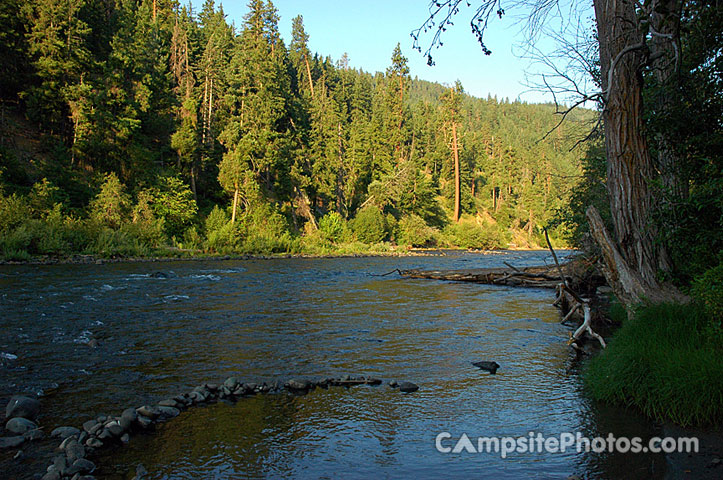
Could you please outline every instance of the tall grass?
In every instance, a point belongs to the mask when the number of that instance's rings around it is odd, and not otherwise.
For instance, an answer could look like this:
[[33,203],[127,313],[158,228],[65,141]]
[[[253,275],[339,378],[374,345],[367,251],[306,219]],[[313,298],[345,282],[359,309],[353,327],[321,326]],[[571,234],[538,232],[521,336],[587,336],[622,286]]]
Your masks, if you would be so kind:
[[723,424],[723,339],[715,325],[715,319],[706,316],[704,308],[698,305],[661,304],[640,307],[632,319],[624,321],[622,327],[616,332],[607,349],[590,361],[585,372],[585,383],[594,399],[635,407],[658,421],[672,421],[683,426]]

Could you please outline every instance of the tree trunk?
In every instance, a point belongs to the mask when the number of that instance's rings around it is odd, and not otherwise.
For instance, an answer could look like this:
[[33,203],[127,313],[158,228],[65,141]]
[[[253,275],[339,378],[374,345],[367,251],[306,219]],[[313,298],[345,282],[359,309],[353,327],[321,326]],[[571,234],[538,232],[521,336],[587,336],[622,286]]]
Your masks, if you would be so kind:
[[456,126],[456,122],[452,122],[452,146],[454,158],[455,174],[455,190],[454,213],[454,221],[458,222],[460,217],[461,203],[461,197],[460,192],[461,188],[460,169],[458,149]]
[[308,58],[308,57],[305,53],[304,57],[306,68],[307,75],[309,83],[311,96],[312,100],[314,97],[314,88]]
[[[610,284],[616,290],[625,289],[625,298],[632,302],[644,297],[651,299],[659,298],[663,288],[657,280],[658,268],[667,268],[665,260],[667,256],[663,247],[655,243],[657,232],[651,222],[651,182],[654,177],[654,168],[644,135],[642,94],[643,82],[641,70],[645,60],[641,34],[637,29],[637,19],[634,4],[631,0],[594,0],[600,48],[602,86],[607,98],[603,114],[607,155],[607,180],[612,218],[620,256],[633,272],[639,275],[640,287],[625,283],[617,286]],[[614,265],[607,264],[607,269],[614,269]],[[606,255],[606,260],[613,258]]]
[[235,222],[236,214],[238,203],[239,190],[238,183],[236,183],[235,186],[233,202],[232,215],[231,223],[233,224]]

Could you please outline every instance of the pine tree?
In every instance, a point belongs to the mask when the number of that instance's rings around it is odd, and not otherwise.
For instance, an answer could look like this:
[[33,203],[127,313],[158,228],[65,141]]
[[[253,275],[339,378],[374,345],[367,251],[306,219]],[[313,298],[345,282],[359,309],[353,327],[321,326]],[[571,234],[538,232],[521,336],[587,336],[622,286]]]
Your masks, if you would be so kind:
[[454,207],[453,220],[458,223],[461,212],[461,179],[459,151],[460,147],[458,132],[461,110],[461,96],[464,92],[461,84],[458,80],[454,86],[449,89],[442,98],[442,106],[444,121],[444,127],[449,131],[450,135],[449,144],[452,155],[454,167]]
[[243,172],[250,171],[254,182],[264,186],[268,193],[281,194],[282,182],[288,179],[289,161],[289,140],[286,136],[290,125],[289,104],[290,82],[286,65],[287,52],[278,32],[278,17],[271,1],[251,0],[248,13],[245,17],[244,29],[235,44],[234,51],[227,73],[228,86],[225,97],[228,119],[225,127],[219,138],[226,150],[222,164],[235,163],[232,167],[227,165],[223,171],[234,172],[234,198],[238,198],[239,190],[238,180]]

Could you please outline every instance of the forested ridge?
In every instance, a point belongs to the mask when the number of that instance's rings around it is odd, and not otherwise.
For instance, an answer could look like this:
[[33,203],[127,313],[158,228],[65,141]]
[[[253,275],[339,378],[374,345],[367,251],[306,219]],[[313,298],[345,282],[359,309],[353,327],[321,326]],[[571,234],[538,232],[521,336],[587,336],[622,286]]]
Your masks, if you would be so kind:
[[[574,111],[559,128],[554,105],[468,96],[461,85],[445,86],[413,78],[399,47],[391,45],[387,72],[370,73],[348,67],[348,58],[334,59],[310,52],[302,17],[294,18],[291,40],[286,46],[278,29],[279,14],[270,1],[251,0],[242,25],[230,25],[221,6],[207,0],[199,12],[175,1],[7,0],[0,7],[1,90],[2,94],[0,249],[5,258],[82,253],[106,255],[146,255],[167,248],[213,253],[301,252],[318,253],[388,249],[394,245],[487,248],[536,245],[555,212],[564,211],[582,173],[583,148],[572,148],[589,130],[595,114],[587,110]],[[552,234],[560,238],[570,228],[558,223]]]

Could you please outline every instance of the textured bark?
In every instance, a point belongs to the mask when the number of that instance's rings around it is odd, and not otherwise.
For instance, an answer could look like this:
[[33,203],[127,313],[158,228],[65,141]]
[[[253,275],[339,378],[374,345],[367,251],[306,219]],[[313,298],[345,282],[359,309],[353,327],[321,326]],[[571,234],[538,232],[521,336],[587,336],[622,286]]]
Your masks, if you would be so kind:
[[670,301],[686,302],[690,299],[682,294],[672,286],[667,284],[659,284],[651,285],[647,284],[638,271],[629,264],[618,249],[606,228],[600,214],[594,206],[589,206],[586,215],[590,226],[591,234],[601,250],[602,256],[600,268],[607,282],[612,288],[617,298],[631,311],[630,307],[645,301],[656,303]]
[[[617,243],[608,237],[605,242],[616,251],[616,255],[605,255],[608,270],[620,282],[617,286],[611,282],[611,286],[622,295],[621,289],[625,290],[622,300],[627,304],[638,301],[642,298],[660,299],[663,292],[670,294],[673,290],[658,283],[657,274],[659,269],[668,269],[667,255],[663,247],[655,244],[656,230],[650,221],[652,208],[651,182],[654,178],[655,170],[644,134],[642,92],[643,84],[641,70],[647,60],[643,34],[639,30],[634,4],[631,0],[594,0],[598,31],[603,89],[606,93],[606,105],[603,114],[608,165],[607,180],[612,217]],[[608,247],[600,243],[603,250]],[[598,242],[603,238],[597,235]]]

